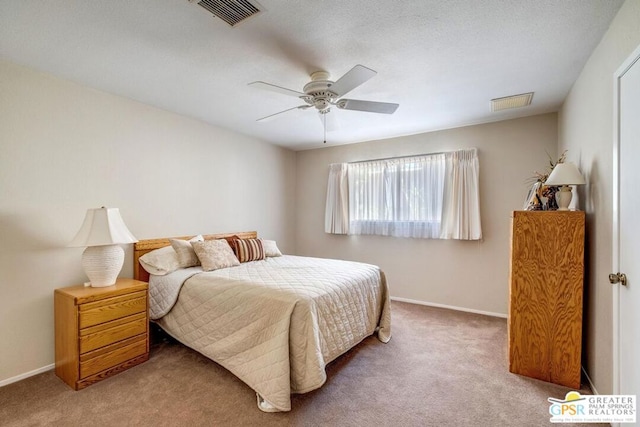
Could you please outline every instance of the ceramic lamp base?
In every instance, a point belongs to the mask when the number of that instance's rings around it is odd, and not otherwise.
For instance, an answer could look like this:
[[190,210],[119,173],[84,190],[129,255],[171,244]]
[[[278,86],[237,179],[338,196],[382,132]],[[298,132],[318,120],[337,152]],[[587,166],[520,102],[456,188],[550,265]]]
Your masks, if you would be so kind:
[[82,258],[82,265],[90,281],[91,287],[102,287],[114,285],[117,279],[118,275],[122,268],[124,260],[124,251],[122,247],[118,245],[104,245],[102,246],[95,246],[87,247],[83,253]]
[[569,210],[569,206],[572,199],[572,187],[567,185],[560,186],[560,191],[556,193],[556,200],[558,204],[558,210],[565,211]]

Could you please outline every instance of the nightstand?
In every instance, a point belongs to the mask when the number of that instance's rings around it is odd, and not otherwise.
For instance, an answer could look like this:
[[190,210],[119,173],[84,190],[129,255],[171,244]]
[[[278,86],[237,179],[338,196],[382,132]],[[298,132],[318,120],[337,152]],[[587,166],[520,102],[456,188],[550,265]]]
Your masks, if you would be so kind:
[[148,360],[149,352],[148,283],[131,279],[118,279],[115,285],[104,287],[87,287],[80,285],[58,289],[54,293],[55,329],[55,374],[72,388],[79,390],[138,364]]

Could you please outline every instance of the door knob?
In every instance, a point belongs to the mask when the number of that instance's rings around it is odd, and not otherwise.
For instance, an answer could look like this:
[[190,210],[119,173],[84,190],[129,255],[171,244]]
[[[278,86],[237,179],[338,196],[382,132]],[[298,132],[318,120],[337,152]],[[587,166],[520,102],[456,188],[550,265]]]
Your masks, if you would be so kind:
[[627,279],[625,274],[623,273],[613,273],[609,275],[609,280],[611,284],[615,284],[619,283],[624,286],[628,285],[627,284]]

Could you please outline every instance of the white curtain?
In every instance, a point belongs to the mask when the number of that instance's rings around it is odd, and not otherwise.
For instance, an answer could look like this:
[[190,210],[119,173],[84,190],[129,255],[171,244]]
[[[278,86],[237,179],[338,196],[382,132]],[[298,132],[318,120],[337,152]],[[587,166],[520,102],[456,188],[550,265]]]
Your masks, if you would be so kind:
[[444,177],[444,154],[400,158],[348,164],[349,195],[349,234],[370,234],[403,237],[430,238],[440,238],[440,220],[442,209],[442,196]]
[[482,239],[479,202],[479,165],[476,148],[474,148],[452,152],[354,163],[334,164],[330,165],[325,216],[325,232],[335,234],[365,234],[404,237],[444,239],[477,240]]
[[329,170],[325,215],[325,232],[333,234],[349,234],[349,209],[347,172],[348,164],[344,164],[331,164]]
[[440,238],[445,239],[478,240],[482,238],[479,201],[479,163],[476,148],[445,153],[446,164],[445,171],[443,208]]

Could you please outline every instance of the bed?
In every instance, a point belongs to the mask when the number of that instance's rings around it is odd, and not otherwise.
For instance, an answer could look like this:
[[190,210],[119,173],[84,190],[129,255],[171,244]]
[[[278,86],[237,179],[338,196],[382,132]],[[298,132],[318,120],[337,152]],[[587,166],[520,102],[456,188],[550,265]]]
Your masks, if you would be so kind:
[[[170,238],[137,241],[134,247],[134,278],[150,282],[150,317],[170,335],[185,345],[199,352],[226,368],[256,392],[259,409],[267,412],[290,411],[292,393],[305,393],[320,387],[326,382],[325,366],[373,333],[382,342],[388,342],[391,336],[389,293],[384,274],[377,266],[355,262],[285,255],[265,258],[211,271],[203,271],[201,267],[183,268],[162,276],[150,275],[141,265],[138,259],[146,253],[170,245]],[[221,239],[256,239],[256,232],[203,235],[204,240]],[[189,240],[192,235],[176,239]]]

